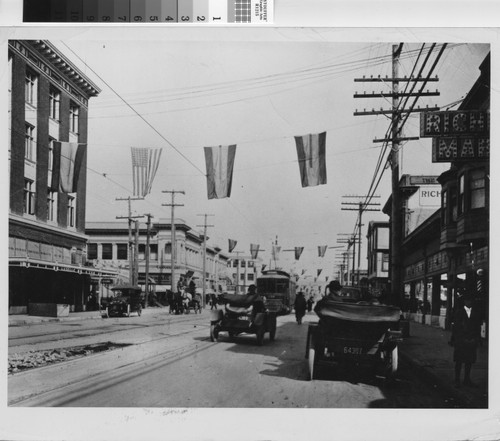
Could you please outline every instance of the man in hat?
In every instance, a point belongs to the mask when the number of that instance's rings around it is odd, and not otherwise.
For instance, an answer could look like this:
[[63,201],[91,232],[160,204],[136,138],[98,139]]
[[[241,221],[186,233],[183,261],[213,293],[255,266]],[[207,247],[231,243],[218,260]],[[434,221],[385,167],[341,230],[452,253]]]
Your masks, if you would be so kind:
[[327,299],[332,300],[338,300],[342,287],[339,282],[338,280],[334,280],[329,283],[327,287],[329,292],[326,297]]
[[466,386],[475,387],[476,385],[471,381],[470,376],[472,364],[476,361],[476,353],[480,338],[481,322],[480,311],[473,303],[473,299],[471,293],[466,293],[463,298],[463,306],[458,308],[454,314],[453,318],[451,343],[454,347],[455,377],[455,383],[456,387],[460,387],[460,377],[463,363],[464,367],[464,379],[463,384]]

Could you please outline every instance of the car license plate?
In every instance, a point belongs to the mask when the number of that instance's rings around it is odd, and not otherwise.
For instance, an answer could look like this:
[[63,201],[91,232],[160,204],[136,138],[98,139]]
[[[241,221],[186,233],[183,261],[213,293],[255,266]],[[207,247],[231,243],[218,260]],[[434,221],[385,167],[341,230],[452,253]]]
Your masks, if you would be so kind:
[[343,352],[344,354],[355,355],[361,355],[362,353],[362,348],[358,347],[346,347],[348,346],[344,347]]

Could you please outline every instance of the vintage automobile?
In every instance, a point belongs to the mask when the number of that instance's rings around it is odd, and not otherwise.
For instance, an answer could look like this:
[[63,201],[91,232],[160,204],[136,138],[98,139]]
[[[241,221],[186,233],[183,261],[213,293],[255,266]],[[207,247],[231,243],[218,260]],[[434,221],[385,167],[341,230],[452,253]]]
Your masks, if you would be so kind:
[[143,306],[145,299],[141,289],[139,286],[127,285],[113,287],[112,290],[114,295],[106,298],[101,299],[100,310],[102,317],[119,316],[125,316],[130,317],[131,313],[137,313],[138,316],[141,316]]
[[359,301],[353,293],[348,292],[334,300],[324,299],[316,304],[315,311],[319,318],[319,322],[309,324],[305,355],[308,360],[310,379],[313,380],[317,375],[319,368],[333,368],[342,364],[347,365],[351,368],[364,366],[370,368],[373,373],[382,375],[389,379],[396,374],[398,367],[398,343],[403,339],[399,330],[399,322],[401,312],[399,308],[382,304],[375,299]]
[[222,297],[225,305],[224,310],[211,310],[210,338],[212,342],[217,340],[220,332],[227,332],[230,338],[236,337],[240,334],[256,334],[258,345],[263,345],[265,333],[269,331],[269,340],[274,341],[276,332],[276,314],[273,312],[268,312],[261,298],[257,295],[224,294]]

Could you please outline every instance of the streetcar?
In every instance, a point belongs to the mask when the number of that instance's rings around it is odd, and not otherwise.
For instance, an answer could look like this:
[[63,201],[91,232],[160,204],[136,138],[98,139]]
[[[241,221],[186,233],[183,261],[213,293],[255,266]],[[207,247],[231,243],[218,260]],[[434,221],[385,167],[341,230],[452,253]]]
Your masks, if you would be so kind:
[[268,271],[263,271],[261,276],[257,278],[257,291],[259,295],[266,298],[266,306],[269,311],[281,315],[287,314],[292,311],[296,295],[296,283],[287,272],[280,270],[266,270]]

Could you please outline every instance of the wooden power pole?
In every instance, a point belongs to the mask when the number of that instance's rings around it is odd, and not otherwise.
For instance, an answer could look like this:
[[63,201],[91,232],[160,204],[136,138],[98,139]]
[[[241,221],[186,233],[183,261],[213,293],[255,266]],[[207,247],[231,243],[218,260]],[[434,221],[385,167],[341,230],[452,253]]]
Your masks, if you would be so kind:
[[161,204],[164,206],[171,206],[171,289],[172,293],[176,293],[175,278],[176,251],[175,223],[175,219],[174,215],[176,206],[184,206],[184,204],[175,204],[175,194],[179,193],[184,195],[186,191],[166,190],[162,193],[171,193],[171,204]]

